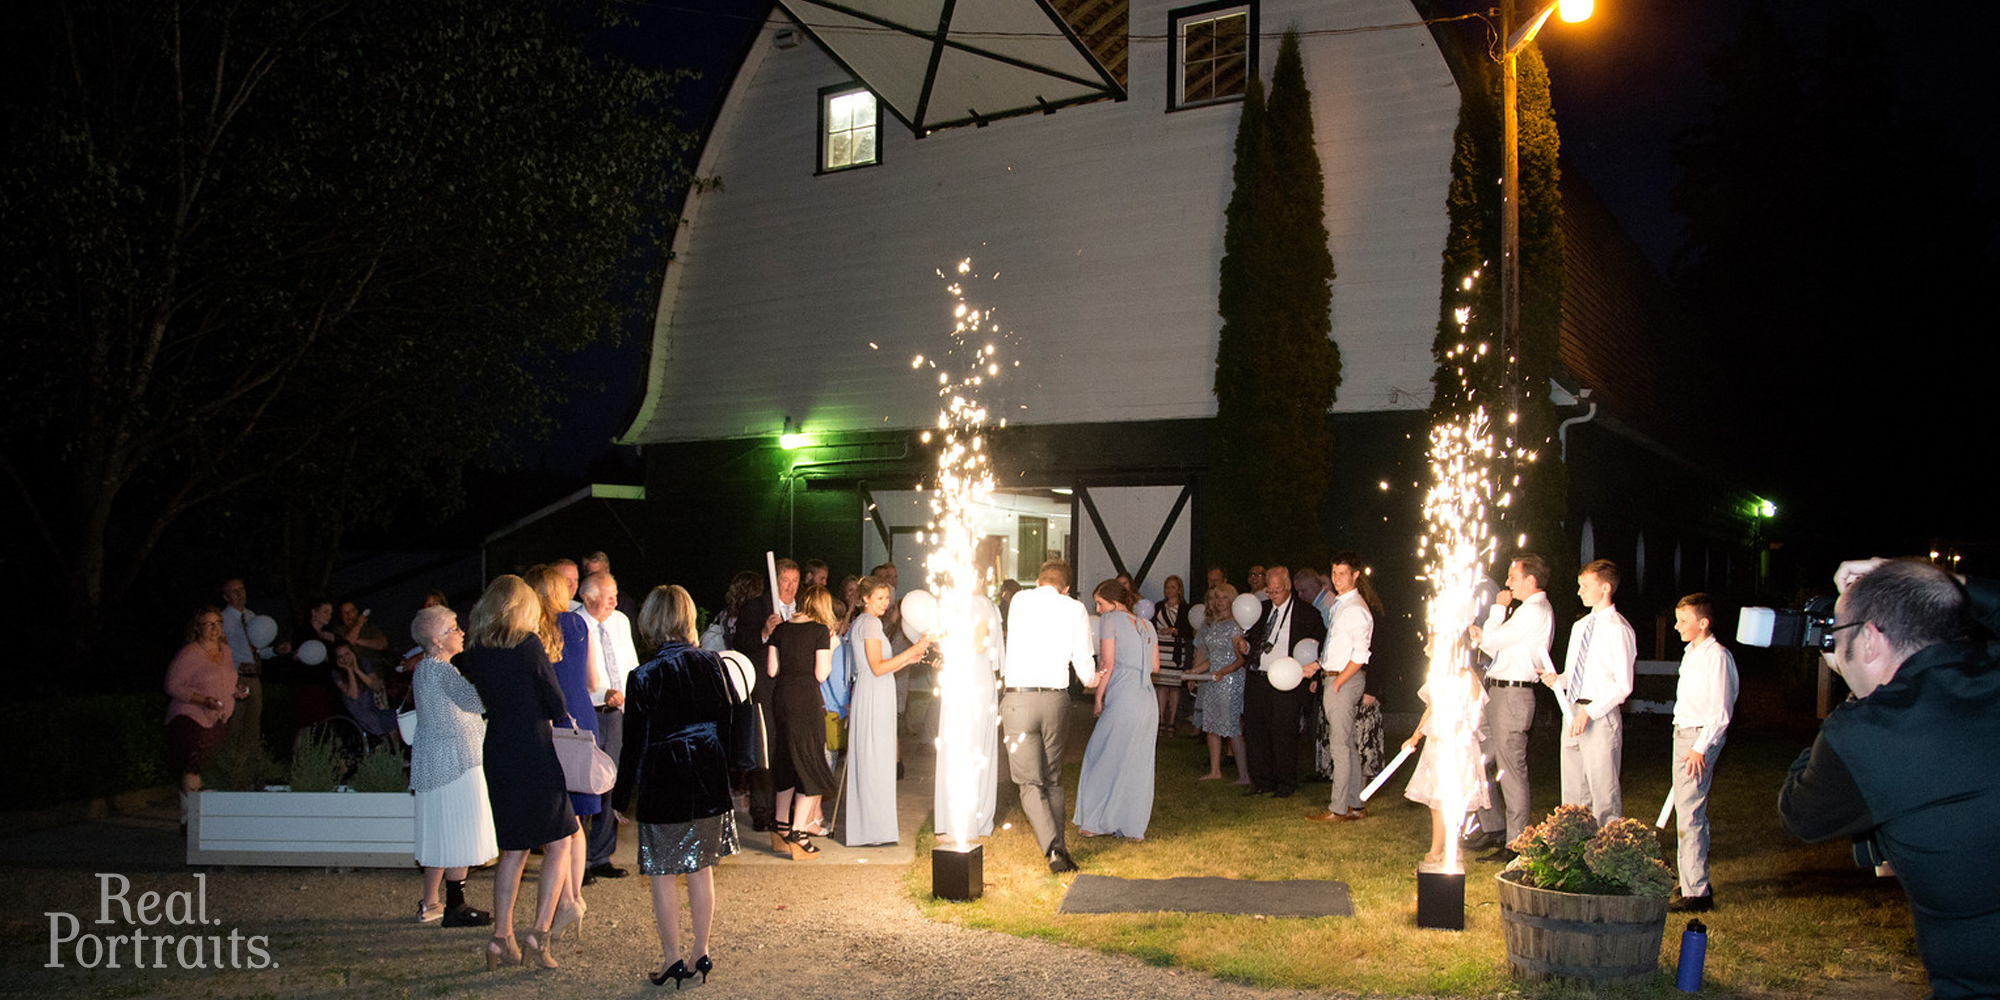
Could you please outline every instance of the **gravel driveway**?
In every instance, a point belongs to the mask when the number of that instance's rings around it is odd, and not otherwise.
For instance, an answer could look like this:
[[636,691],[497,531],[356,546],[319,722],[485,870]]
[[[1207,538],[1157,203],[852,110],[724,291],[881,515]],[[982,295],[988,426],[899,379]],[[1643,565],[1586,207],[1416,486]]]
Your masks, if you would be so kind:
[[[604,997],[661,995],[642,975],[659,965],[645,879],[602,880],[584,892],[591,907],[583,938],[560,943],[560,969],[483,971],[483,931],[416,924],[411,916],[420,889],[415,872],[256,868],[193,869],[185,864],[173,806],[166,800],[145,811],[0,839],[0,869],[10,890],[0,900],[0,931],[7,945],[0,966],[0,995],[52,997],[365,996]],[[765,840],[747,834],[745,852],[719,869],[713,978],[685,986],[699,996],[811,1000],[824,997],[1202,998],[1301,996],[1313,994],[1255,989],[1109,955],[928,921],[903,892],[912,838],[931,801],[924,760],[914,760],[899,788],[905,847],[854,851],[829,844],[823,860],[779,861]],[[193,893],[203,871],[209,927],[141,926],[143,960],[164,957],[165,968],[131,968],[131,943],[117,945],[121,967],[79,968],[81,936],[130,934],[134,928],[114,908],[112,924],[98,925],[103,872],[130,879],[125,898],[136,903],[146,891]],[[159,953],[155,930],[163,934],[213,936],[207,950],[231,967],[184,969],[173,942]],[[477,872],[468,889],[475,906],[491,901],[491,876]],[[274,966],[252,970],[248,938],[259,934]],[[79,935],[56,951],[62,968],[48,968],[53,936]],[[626,834],[616,861],[631,867],[633,836]],[[531,866],[517,923],[524,923],[534,874]]]

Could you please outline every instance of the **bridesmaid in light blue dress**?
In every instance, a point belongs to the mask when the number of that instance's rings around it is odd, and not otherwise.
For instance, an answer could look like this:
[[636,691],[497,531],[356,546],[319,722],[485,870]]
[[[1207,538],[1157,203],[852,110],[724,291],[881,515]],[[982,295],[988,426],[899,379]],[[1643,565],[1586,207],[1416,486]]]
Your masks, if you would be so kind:
[[1083,837],[1111,834],[1135,840],[1143,840],[1153,806],[1158,709],[1151,684],[1159,662],[1158,641],[1152,627],[1130,612],[1136,597],[1116,579],[1101,582],[1093,594],[1099,616],[1099,674],[1096,697],[1097,723],[1088,742],[1079,785],[1075,820]]
[[921,658],[930,644],[929,637],[893,657],[881,619],[894,594],[887,582],[871,576],[859,582],[856,595],[865,611],[850,626],[847,637],[854,671],[849,703],[849,754],[844,795],[845,811],[841,832],[844,845],[851,846],[894,843],[900,838],[896,810],[896,750],[895,673]]

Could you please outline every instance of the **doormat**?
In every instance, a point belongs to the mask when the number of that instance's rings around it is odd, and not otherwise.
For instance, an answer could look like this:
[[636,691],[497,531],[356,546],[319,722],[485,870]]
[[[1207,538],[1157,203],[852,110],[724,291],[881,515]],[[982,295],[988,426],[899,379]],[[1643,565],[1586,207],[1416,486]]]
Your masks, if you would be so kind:
[[1353,916],[1348,887],[1343,882],[1326,880],[1255,881],[1210,877],[1186,877],[1163,879],[1127,879],[1082,873],[1075,878],[1059,906],[1060,913],[1118,913],[1173,912],[1237,914],[1294,917]]

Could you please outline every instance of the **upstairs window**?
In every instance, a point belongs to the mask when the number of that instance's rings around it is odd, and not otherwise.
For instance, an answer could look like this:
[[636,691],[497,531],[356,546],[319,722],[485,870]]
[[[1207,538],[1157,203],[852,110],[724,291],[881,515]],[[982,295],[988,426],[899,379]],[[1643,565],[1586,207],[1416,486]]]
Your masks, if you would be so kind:
[[1171,12],[1170,16],[1175,57],[1170,64],[1169,92],[1173,100],[1169,110],[1243,99],[1249,77],[1255,70],[1254,62],[1256,29],[1253,6],[1240,3],[1212,3]]
[[878,104],[875,95],[864,87],[843,86],[822,90],[820,94],[821,145],[819,171],[830,172],[880,163]]

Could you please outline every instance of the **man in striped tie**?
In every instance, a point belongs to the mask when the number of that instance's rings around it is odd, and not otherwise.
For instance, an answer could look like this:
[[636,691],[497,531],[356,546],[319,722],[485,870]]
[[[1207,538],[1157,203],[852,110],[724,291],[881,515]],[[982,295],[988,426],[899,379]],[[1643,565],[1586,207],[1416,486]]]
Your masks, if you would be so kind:
[[1570,710],[1560,744],[1562,802],[1586,806],[1602,826],[1621,815],[1622,705],[1633,689],[1636,657],[1635,631],[1612,604],[1620,575],[1614,563],[1598,559],[1586,565],[1578,577],[1578,596],[1589,612],[1571,628],[1565,672],[1542,671],[1540,678]]
[[[599,657],[598,671],[603,687],[590,693],[597,716],[597,737],[601,748],[616,761],[622,748],[624,690],[628,674],[639,665],[628,617],[618,609],[618,585],[607,569],[585,575],[579,591],[584,617],[592,635],[592,655]],[[611,863],[617,842],[617,823],[608,794],[586,837],[586,884],[600,878],[624,878],[629,872]]]

